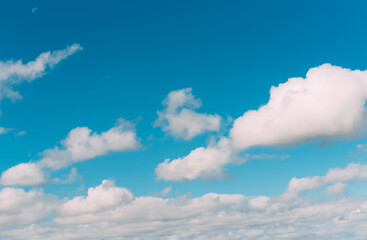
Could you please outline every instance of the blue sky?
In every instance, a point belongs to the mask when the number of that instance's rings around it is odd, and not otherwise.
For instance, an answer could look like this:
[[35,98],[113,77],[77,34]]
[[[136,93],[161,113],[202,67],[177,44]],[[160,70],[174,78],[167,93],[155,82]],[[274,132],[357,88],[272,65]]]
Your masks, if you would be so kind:
[[[366,161],[365,108],[367,94],[365,90],[367,26],[364,1],[119,1],[8,1],[0,4],[0,110],[0,160],[0,235],[5,239],[24,239],[26,235],[39,239],[71,239],[75,238],[102,239],[127,239],[131,237],[161,239],[268,239],[315,239],[315,229],[305,224],[298,228],[288,223],[287,212],[276,213],[286,217],[281,224],[288,230],[280,234],[274,230],[275,222],[250,223],[239,227],[233,217],[212,225],[227,223],[216,232],[205,218],[206,214],[227,214],[244,213],[240,217],[256,214],[261,219],[271,219],[272,204],[284,204],[295,211],[324,204],[333,208],[346,201],[344,212],[321,219],[311,215],[310,222],[318,221],[329,233],[319,231],[316,239],[328,239],[331,235],[340,239],[362,238],[367,232],[344,228],[345,222],[332,223],[334,219],[349,219],[359,229],[366,227],[367,215],[366,185],[367,173]],[[114,226],[126,227],[139,219],[139,212],[127,209],[131,204],[141,209],[160,209],[177,212],[178,218],[152,213],[167,231],[160,232],[146,219],[141,219],[140,231],[118,232]],[[166,199],[185,205],[190,213],[196,203],[204,200],[202,210],[180,218],[180,210],[166,203]],[[1,209],[9,195],[18,191],[18,196],[35,196],[8,209]],[[206,227],[188,233],[169,227],[170,224],[193,227],[183,219],[196,220]],[[110,227],[104,234],[92,236],[77,230],[83,224],[90,226],[92,234],[105,224]],[[117,221],[100,217],[108,211],[121,216],[120,209],[130,213]],[[327,172],[335,168],[344,169],[339,178],[328,177]],[[164,203],[156,205],[138,205],[151,197]],[[302,190],[291,190],[291,179],[304,179],[304,183],[295,184]],[[366,214],[356,223],[352,214],[357,209]],[[297,208],[285,200],[292,193],[292,201],[305,201]],[[16,214],[20,220],[8,213],[27,208],[27,215]],[[94,202],[97,195],[107,202]],[[1,226],[3,218],[12,223]],[[218,197],[221,206],[212,206]],[[31,224],[36,224],[37,231],[30,230]],[[252,229],[250,224],[257,224],[260,229]],[[37,218],[32,211],[43,212]],[[39,202],[40,209],[31,205]],[[59,230],[66,235],[56,235]]]

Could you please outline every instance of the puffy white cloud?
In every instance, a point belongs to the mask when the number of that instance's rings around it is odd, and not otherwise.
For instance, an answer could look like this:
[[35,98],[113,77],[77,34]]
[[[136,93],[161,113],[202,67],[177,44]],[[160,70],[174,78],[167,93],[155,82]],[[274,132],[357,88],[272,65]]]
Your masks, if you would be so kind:
[[62,148],[55,147],[54,149],[48,149],[43,152],[43,158],[39,163],[41,166],[56,170],[57,169],[63,168],[75,162],[83,161],[112,152],[129,150],[133,150],[139,148],[140,144],[138,141],[135,130],[132,126],[132,124],[124,120],[120,119],[116,126],[100,134],[92,133],[92,130],[86,127],[79,127],[71,130],[66,138],[62,142]]
[[222,167],[227,164],[231,161],[231,157],[232,151],[227,138],[223,138],[218,145],[210,146],[206,148],[201,147],[194,150],[188,155],[183,158],[180,158],[172,160],[167,159],[162,163],[159,164],[155,170],[158,179],[162,179],[172,181],[180,181],[191,180],[199,178],[204,179],[216,178],[220,178],[224,176],[224,173]]
[[235,147],[242,149],[260,145],[276,145],[295,144],[319,138],[326,139],[345,137],[351,137],[365,130],[366,111],[365,104],[367,96],[367,72],[363,71],[346,69],[328,64],[325,64],[318,67],[311,68],[306,75],[306,78],[291,78],[285,83],[281,84],[277,87],[272,87],[270,91],[270,99],[268,103],[255,111],[248,111],[241,117],[235,120],[230,133]]
[[61,206],[58,212],[60,216],[79,215],[77,214],[90,213],[105,210],[115,207],[119,204],[125,204],[130,202],[134,200],[134,195],[128,190],[126,188],[116,187],[113,181],[109,180],[104,180],[101,185],[94,188],[89,188],[87,197],[78,196],[68,201]]
[[201,107],[201,101],[193,96],[191,88],[187,88],[170,92],[167,97],[163,102],[165,109],[157,112],[159,118],[155,121],[154,126],[161,127],[164,132],[175,137],[188,140],[207,131],[218,131],[221,123],[221,118],[218,114],[212,115],[193,111]]
[[87,127],[79,127],[71,130],[67,137],[63,140],[61,148],[57,147],[45,150],[42,154],[43,158],[36,162],[32,163],[21,163],[5,171],[2,175],[0,181],[1,185],[38,185],[45,182],[44,169],[48,169],[53,171],[67,167],[76,162],[82,161],[107,154],[111,152],[130,150],[138,149],[141,146],[137,138],[135,130],[132,125],[132,124],[122,119],[121,118],[116,126],[100,134],[94,133]]
[[42,184],[46,182],[44,175],[44,174],[41,169],[40,166],[35,163],[22,163],[10,168],[1,174],[0,183],[2,185],[38,185]]
[[245,162],[238,161],[238,156],[240,152],[254,146],[269,146],[292,145],[314,140],[319,141],[325,141],[337,138],[347,138],[355,136],[364,132],[366,124],[367,75],[367,71],[352,70],[325,64],[309,70],[305,78],[291,78],[286,82],[276,87],[272,87],[270,91],[270,98],[268,103],[256,110],[247,111],[242,116],[235,120],[228,138],[229,146],[225,156],[219,151],[220,147],[211,145],[206,148],[202,147],[196,149],[186,156],[170,161],[166,160],[157,167],[156,172],[159,179],[172,180],[177,181],[204,178],[202,173],[217,171],[217,178],[223,171],[223,167],[227,164],[237,164]]
[[138,221],[142,222],[147,221],[160,221],[164,219],[171,220],[195,216],[207,211],[216,211],[220,209],[231,207],[237,207],[241,205],[245,199],[245,196],[235,194],[231,195],[210,193],[201,197],[190,199],[183,197],[175,199],[174,198],[166,199],[155,197],[135,197],[131,192],[124,188],[116,187],[112,181],[104,180],[101,185],[94,188],[89,188],[87,197],[79,196],[74,198],[66,202],[58,209],[55,221],[64,224],[80,224],[94,222],[116,221],[133,222]]
[[25,64],[20,60],[14,61],[10,60],[5,62],[0,61],[0,101],[5,98],[9,98],[15,100],[21,98],[21,96],[18,91],[14,90],[13,86],[20,83],[24,81],[30,82],[37,78],[43,76],[48,68],[51,68],[62,60],[82,49],[82,47],[78,44],[74,44],[69,46],[62,50],[52,51],[45,52],[40,54],[36,59]]

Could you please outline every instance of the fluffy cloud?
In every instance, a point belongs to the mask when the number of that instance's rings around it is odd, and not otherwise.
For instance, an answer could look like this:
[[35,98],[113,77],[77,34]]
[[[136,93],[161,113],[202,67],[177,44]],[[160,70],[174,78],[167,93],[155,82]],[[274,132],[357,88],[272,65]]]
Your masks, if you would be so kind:
[[3,172],[0,181],[1,185],[38,185],[45,182],[44,169],[57,170],[67,167],[76,162],[84,161],[93,158],[104,155],[110,152],[129,150],[133,150],[140,147],[135,130],[132,125],[132,124],[124,120],[120,119],[117,125],[107,131],[100,134],[94,133],[87,127],[79,127],[71,130],[67,137],[62,142],[62,148],[57,147],[45,150],[42,154],[43,158],[37,162],[31,163],[21,163]]
[[0,190],[0,229],[6,227],[12,227],[22,225],[35,223],[37,221],[48,217],[56,206],[58,202],[57,198],[53,196],[49,195],[45,195],[42,191],[34,190],[27,192],[22,189],[16,188],[4,188]]
[[220,209],[242,205],[245,197],[241,195],[230,195],[210,193],[198,198],[188,199],[184,197],[176,199],[165,199],[157,197],[135,197],[131,192],[124,188],[116,187],[112,181],[104,180],[101,185],[94,188],[89,188],[87,197],[79,196],[74,198],[66,202],[58,209],[55,221],[64,224],[80,224],[94,222],[114,221],[118,222],[122,221],[126,222],[147,221],[160,221],[163,219],[172,220],[194,216],[207,211],[216,211]]
[[333,184],[326,188],[326,192],[331,195],[337,194],[341,194],[346,192],[347,188],[346,182],[361,180],[367,180],[367,165],[358,164],[354,163],[350,163],[347,167],[343,168],[338,168],[330,169],[325,176],[320,176],[297,178],[292,178],[288,185],[287,190],[284,194],[284,196],[292,197],[296,196],[301,192],[308,190],[314,190],[326,185]]
[[20,60],[14,61],[10,60],[5,62],[0,61],[0,101],[5,98],[9,98],[15,100],[21,98],[21,96],[18,91],[14,90],[13,86],[20,83],[24,81],[30,82],[44,75],[47,69],[53,67],[62,60],[82,49],[82,47],[78,44],[74,44],[69,46],[62,50],[52,51],[45,52],[40,54],[36,59],[25,64]]
[[119,204],[125,204],[130,202],[134,200],[133,194],[125,188],[116,187],[113,181],[109,180],[104,180],[101,185],[94,188],[89,188],[87,197],[78,196],[72,199],[62,205],[58,211],[59,215],[63,216],[78,215],[86,213],[91,213],[110,209],[117,206]]
[[172,181],[179,181],[192,180],[198,178],[205,179],[216,178],[220,178],[224,176],[224,173],[222,167],[230,162],[231,158],[232,151],[229,145],[228,139],[223,138],[218,145],[210,146],[206,148],[201,147],[194,150],[188,155],[185,157],[172,160],[167,159],[163,163],[159,164],[155,170],[158,179],[162,179]]
[[343,137],[351,137],[365,130],[366,111],[365,104],[367,97],[367,71],[352,70],[334,66],[325,63],[324,65],[310,69],[306,75],[306,79],[300,78],[290,78],[287,82],[276,87],[272,87],[270,91],[270,99],[268,103],[255,111],[248,111],[241,117],[236,119],[231,130],[230,135],[233,140],[233,145],[241,149],[245,149],[253,146],[264,145],[276,145],[295,144],[315,139],[329,139]]
[[193,110],[201,108],[201,101],[193,96],[191,88],[187,88],[170,92],[167,97],[163,102],[165,109],[157,112],[158,118],[154,124],[157,127],[161,127],[164,132],[175,137],[188,140],[207,131],[218,131],[220,127],[221,119],[220,115],[211,115],[203,113],[198,113]]
[[42,184],[46,182],[44,175],[44,174],[41,169],[40,166],[34,163],[22,163],[10,168],[6,171],[2,173],[0,180],[0,184],[3,185],[38,185]]
[[[191,174],[192,169],[199,169],[201,173],[211,172],[214,168],[219,175],[212,177],[219,177],[225,164],[236,163],[237,156],[242,151],[254,146],[269,146],[292,145],[314,140],[319,141],[325,141],[337,138],[349,138],[363,133],[366,127],[366,109],[365,105],[367,97],[367,71],[352,70],[325,64],[309,70],[305,78],[292,78],[277,87],[272,87],[270,91],[270,99],[268,103],[256,110],[247,111],[242,116],[235,120],[228,138],[231,146],[224,159],[213,154],[213,150],[221,147],[210,146],[206,148],[201,147],[194,150],[187,156],[162,163],[157,167],[158,178],[175,181],[202,178],[206,177],[202,174]],[[210,164],[203,164],[201,159],[207,159],[203,162],[210,162]],[[179,172],[177,177],[172,176]],[[190,167],[186,167],[188,162]]]
[[43,152],[43,159],[38,163],[42,166],[55,170],[63,168],[75,162],[83,161],[112,152],[129,150],[133,150],[139,148],[140,144],[138,141],[135,130],[132,124],[122,119],[121,118],[116,126],[100,134],[92,133],[92,130],[86,127],[79,127],[71,130],[66,138],[62,142],[62,148],[55,147],[54,149],[48,149]]
[[[6,239],[67,239],[142,239],[146,238],[169,239],[320,239],[361,239],[367,235],[367,197],[341,196],[337,198],[325,198],[316,194],[307,195],[299,194],[304,191],[311,191],[323,187],[326,182],[331,186],[342,182],[345,184],[349,181],[366,180],[364,173],[366,165],[350,163],[346,168],[331,169],[323,176],[315,176],[302,179],[324,179],[322,184],[310,184],[311,187],[305,187],[308,180],[304,180],[302,184],[295,184],[294,178],[289,182],[287,190],[281,195],[272,197],[264,196],[247,196],[236,194],[224,194],[210,193],[202,196],[191,198],[184,196],[176,198],[165,198],[144,196],[136,197],[126,188],[118,187],[110,180],[104,180],[101,185],[89,189],[86,196],[77,196],[71,199],[58,200],[33,189],[27,193],[23,190],[7,188],[0,191],[0,224],[3,216],[9,215],[23,222],[11,221],[0,229],[0,237]],[[290,190],[297,193],[290,198],[285,196]],[[35,211],[40,211],[40,215],[35,215]],[[63,201],[57,206],[53,203]],[[47,221],[41,221],[48,215]],[[27,213],[28,219],[22,215]],[[357,167],[362,170],[356,171]],[[18,225],[30,224],[23,226]]]

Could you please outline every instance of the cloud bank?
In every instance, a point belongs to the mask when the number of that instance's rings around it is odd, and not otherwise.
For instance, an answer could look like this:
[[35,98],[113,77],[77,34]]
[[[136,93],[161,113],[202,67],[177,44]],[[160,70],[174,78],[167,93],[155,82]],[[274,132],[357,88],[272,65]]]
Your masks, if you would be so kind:
[[367,199],[363,197],[352,197],[342,194],[337,197],[333,196],[325,198],[323,194],[307,194],[318,190],[339,184],[347,185],[355,181],[367,180],[367,165],[352,163],[346,167],[331,169],[323,176],[293,178],[289,183],[284,193],[278,196],[246,196],[239,194],[227,194],[209,193],[202,196],[191,198],[184,196],[173,198],[168,198],[145,196],[138,197],[126,188],[116,186],[112,180],[103,180],[99,186],[89,188],[87,194],[78,196],[68,199],[59,199],[54,196],[45,194],[38,190],[25,191],[17,188],[5,188],[0,191],[0,221],[7,224],[1,224],[0,231],[0,237],[6,239],[56,239],[142,239],[146,238],[163,239],[319,239],[361,239],[367,235]]

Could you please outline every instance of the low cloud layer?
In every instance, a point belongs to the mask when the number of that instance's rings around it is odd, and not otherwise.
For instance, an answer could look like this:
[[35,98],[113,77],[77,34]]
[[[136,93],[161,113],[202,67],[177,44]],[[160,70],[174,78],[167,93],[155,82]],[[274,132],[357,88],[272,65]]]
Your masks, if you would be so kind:
[[157,112],[158,118],[154,124],[157,127],[161,127],[165,133],[175,137],[187,140],[194,138],[196,136],[208,131],[218,131],[221,123],[221,117],[216,114],[212,115],[204,113],[197,113],[195,110],[201,107],[202,104],[200,99],[195,98],[192,94],[192,88],[187,88],[170,92],[167,97],[163,102],[165,109]]
[[0,191],[0,221],[7,219],[6,224],[0,228],[0,237],[7,239],[64,239],[143,239],[149,237],[160,239],[309,239],[361,239],[367,234],[367,198],[352,198],[345,195],[324,197],[317,194],[304,194],[337,184],[343,184],[347,185],[354,181],[367,180],[367,165],[352,163],[346,167],[331,169],[323,176],[317,176],[291,179],[284,194],[272,197],[264,196],[246,196],[238,194],[225,194],[209,193],[199,197],[189,198],[183,196],[176,198],[168,198],[144,196],[136,197],[132,192],[125,188],[116,186],[112,180],[105,180],[98,186],[89,188],[87,194],[68,199],[59,199],[36,190],[25,191],[17,188],[5,188]]
[[[309,70],[305,78],[291,78],[286,82],[276,87],[272,87],[270,91],[270,98],[268,103],[256,110],[247,111],[240,117],[235,120],[228,137],[229,145],[226,156],[217,155],[213,156],[213,149],[220,149],[220,140],[218,146],[201,147],[194,150],[187,156],[171,160],[166,160],[157,167],[156,172],[159,179],[178,181],[207,178],[207,172],[211,172],[212,178],[220,178],[225,164],[236,163],[240,152],[255,146],[275,146],[294,145],[312,141],[328,141],[340,138],[351,138],[365,133],[366,123],[367,71],[352,70],[326,64]],[[193,175],[192,169],[200,169],[199,173]],[[213,174],[213,168],[217,174]],[[190,168],[187,168],[189,162]]]

